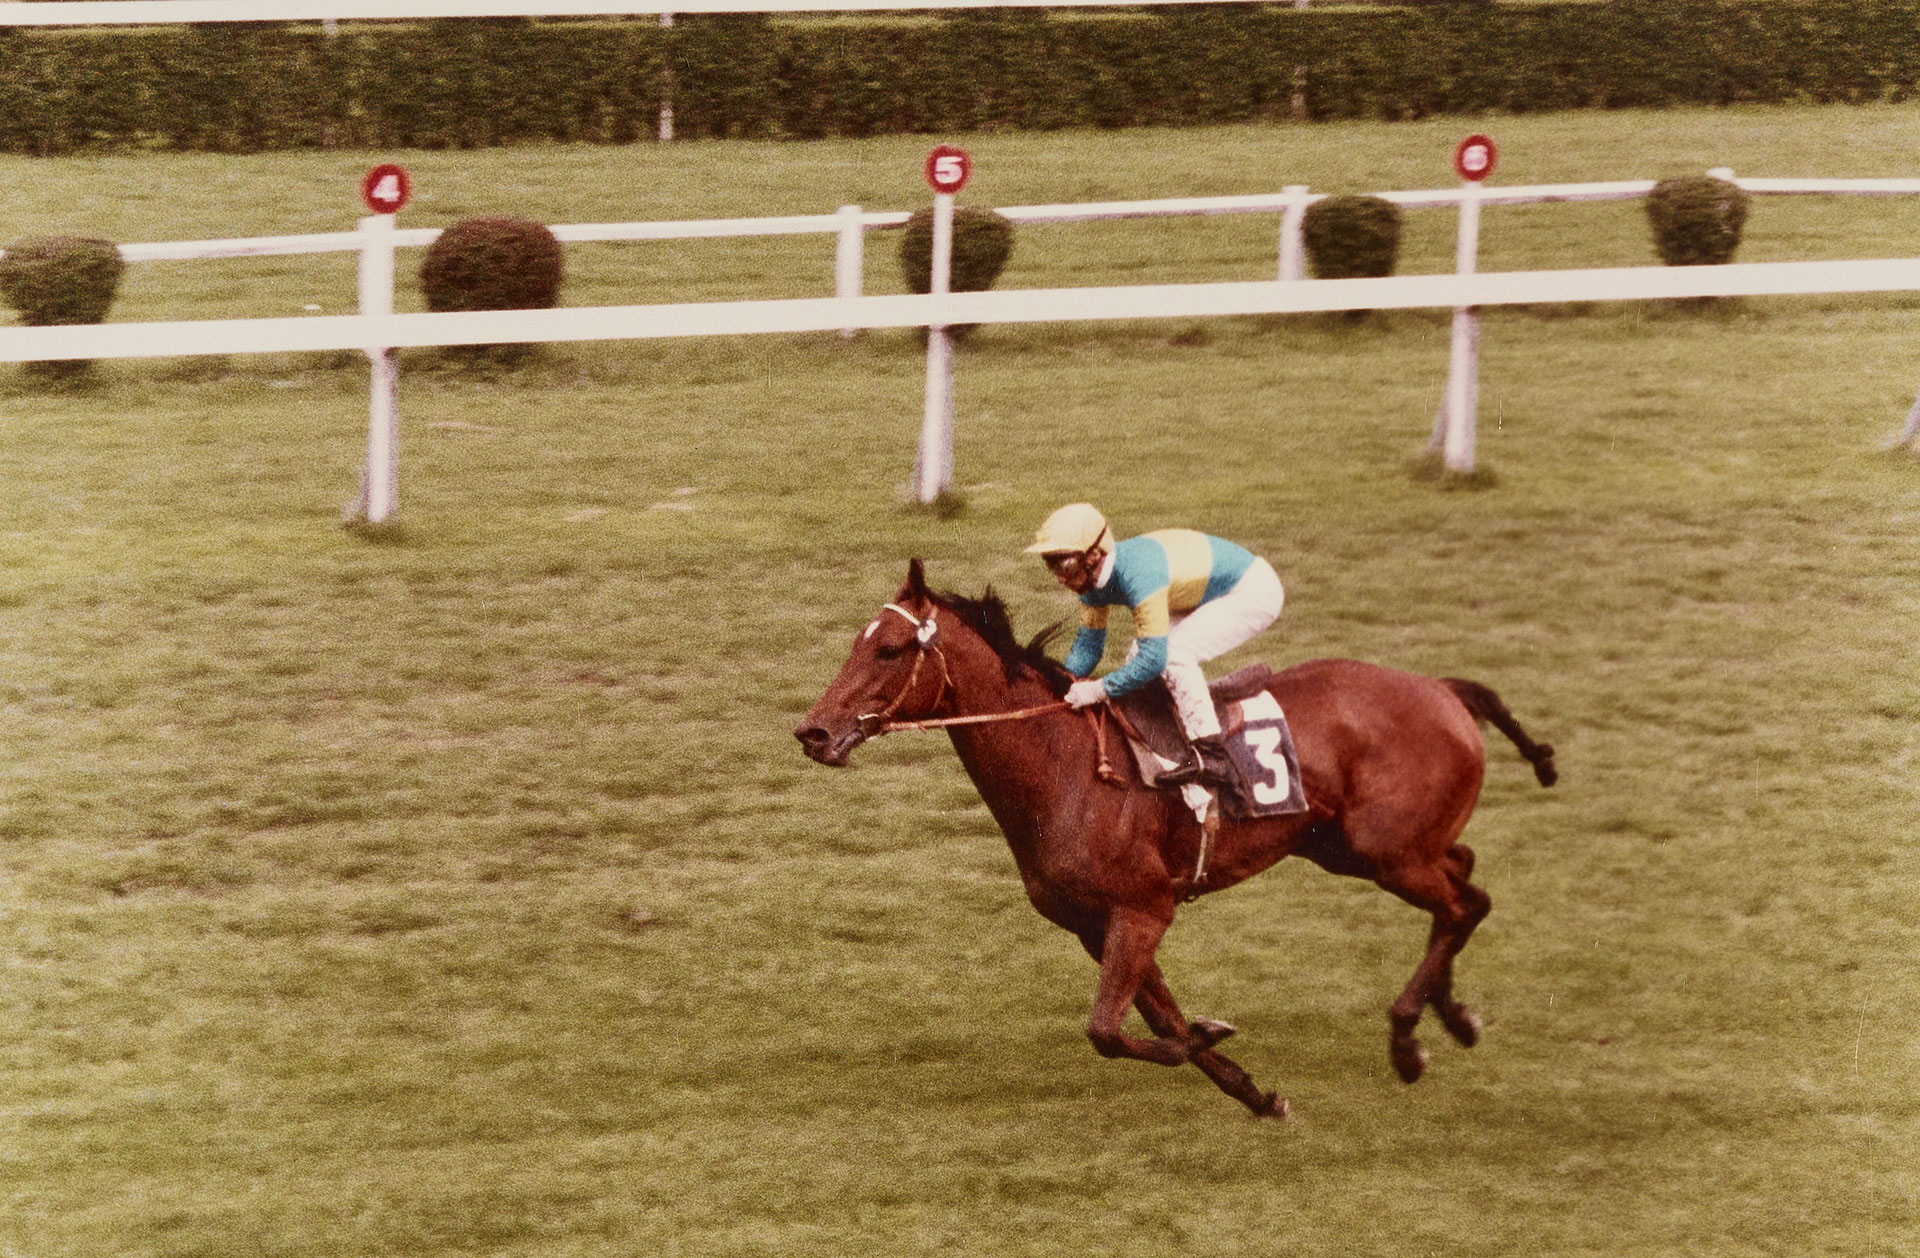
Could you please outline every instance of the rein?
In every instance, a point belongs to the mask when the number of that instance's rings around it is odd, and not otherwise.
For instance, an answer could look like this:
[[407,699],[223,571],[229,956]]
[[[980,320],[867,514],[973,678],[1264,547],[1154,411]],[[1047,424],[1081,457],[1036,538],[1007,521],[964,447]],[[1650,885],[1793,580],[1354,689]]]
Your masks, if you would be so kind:
[[[951,674],[944,655],[937,643],[937,625],[932,615],[922,620],[895,603],[887,603],[882,610],[896,612],[916,628],[915,643],[919,649],[906,682],[899,693],[882,712],[864,715],[858,718],[862,725],[870,721],[877,722],[873,736],[900,731],[919,731],[1021,720],[1068,710],[1071,706],[1063,700],[1006,712],[895,721],[890,718],[903,704],[916,685],[922,665],[929,653],[937,657],[941,668],[941,687],[933,703],[936,708],[952,689]],[[1124,720],[1108,703],[1101,703],[1098,712],[1087,711],[1086,716],[1094,726],[1098,756],[1097,773],[1103,781],[1118,782],[1118,775],[1112,768],[1106,750],[1106,716],[1111,710],[1117,719]]]
[[889,721],[881,729],[882,733],[910,730],[923,730],[1025,719],[1068,709],[1069,705],[1062,701],[1013,711],[940,718],[932,718],[908,721]]

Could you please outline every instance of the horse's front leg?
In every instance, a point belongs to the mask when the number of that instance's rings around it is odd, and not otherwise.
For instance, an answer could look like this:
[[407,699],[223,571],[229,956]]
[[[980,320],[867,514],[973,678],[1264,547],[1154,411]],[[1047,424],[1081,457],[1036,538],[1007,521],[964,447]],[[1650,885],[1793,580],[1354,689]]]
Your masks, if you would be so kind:
[[1100,964],[1099,986],[1086,1033],[1097,1052],[1108,1058],[1129,1057],[1169,1066],[1185,1065],[1196,1050],[1211,1047],[1212,1040],[1185,1036],[1172,1027],[1151,1039],[1127,1035],[1121,1028],[1126,1014],[1140,992],[1143,980],[1153,967],[1154,952],[1171,922],[1171,912],[1163,916],[1143,909],[1119,908],[1110,913],[1101,932],[1081,935],[1083,943]]
[[1205,1019],[1187,1023],[1155,962],[1143,977],[1136,1005],[1149,1025],[1161,1036],[1185,1034],[1205,1045],[1192,1052],[1191,1061],[1224,1092],[1242,1103],[1255,1116],[1285,1119],[1289,1112],[1289,1103],[1275,1092],[1262,1092],[1240,1065],[1213,1047],[1233,1033],[1233,1028],[1225,1023]]

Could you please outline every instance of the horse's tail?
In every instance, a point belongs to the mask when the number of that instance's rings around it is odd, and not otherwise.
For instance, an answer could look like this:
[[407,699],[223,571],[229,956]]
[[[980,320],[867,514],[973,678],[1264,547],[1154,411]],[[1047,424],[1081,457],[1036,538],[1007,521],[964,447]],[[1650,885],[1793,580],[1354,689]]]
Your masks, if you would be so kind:
[[1441,682],[1454,693],[1477,722],[1490,722],[1516,745],[1522,755],[1533,767],[1536,776],[1542,786],[1552,786],[1557,779],[1553,748],[1550,744],[1534,743],[1495,692],[1485,685],[1456,678],[1440,678]]

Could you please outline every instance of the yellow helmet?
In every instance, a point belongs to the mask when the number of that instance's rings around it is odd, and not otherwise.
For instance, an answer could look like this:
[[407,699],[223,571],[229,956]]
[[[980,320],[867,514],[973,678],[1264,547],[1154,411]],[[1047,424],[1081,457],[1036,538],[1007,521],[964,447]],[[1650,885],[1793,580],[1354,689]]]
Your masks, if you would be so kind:
[[1112,536],[1104,517],[1095,507],[1086,503],[1074,503],[1060,508],[1047,517],[1036,532],[1034,544],[1026,548],[1024,553],[1041,554],[1080,553],[1098,545],[1111,549]]

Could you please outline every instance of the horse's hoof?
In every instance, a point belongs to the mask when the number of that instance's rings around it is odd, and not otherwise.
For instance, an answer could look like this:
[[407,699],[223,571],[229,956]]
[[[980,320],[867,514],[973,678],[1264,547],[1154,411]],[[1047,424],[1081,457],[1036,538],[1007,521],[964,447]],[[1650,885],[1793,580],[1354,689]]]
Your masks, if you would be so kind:
[[1238,1029],[1230,1024],[1212,1019],[1199,1019],[1189,1024],[1189,1034],[1197,1043],[1197,1049],[1207,1049],[1215,1046],[1234,1035]]
[[1423,1074],[1428,1063],[1428,1055],[1425,1049],[1415,1041],[1396,1042],[1391,1045],[1391,1062],[1402,1081],[1409,1084],[1416,1082]]
[[1269,1118],[1284,1121],[1290,1116],[1290,1102],[1274,1093],[1267,1093],[1263,1099],[1262,1105],[1254,1111],[1256,1117]]
[[1462,1008],[1452,1015],[1442,1017],[1443,1024],[1454,1039],[1462,1046],[1470,1048],[1477,1044],[1482,1028],[1481,1018]]

